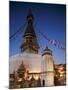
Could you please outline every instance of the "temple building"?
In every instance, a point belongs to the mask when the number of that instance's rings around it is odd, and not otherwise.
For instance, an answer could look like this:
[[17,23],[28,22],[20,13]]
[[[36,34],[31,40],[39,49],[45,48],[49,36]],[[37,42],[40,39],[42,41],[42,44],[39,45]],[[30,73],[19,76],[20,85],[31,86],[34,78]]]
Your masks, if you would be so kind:
[[41,66],[43,74],[42,73],[41,79],[44,80],[45,80],[45,86],[53,86],[54,84],[54,63],[52,53],[52,52],[46,45],[46,47],[42,55],[42,59],[43,57],[41,64],[43,66]]
[[[9,68],[10,76],[11,76],[10,78],[10,88],[13,88],[11,84],[13,82],[13,78],[12,80],[11,78],[14,77],[13,73],[16,72],[16,74],[15,74],[17,78],[16,80],[17,84],[16,82],[17,85],[15,86],[15,85],[14,83],[14,87],[32,87],[43,86],[54,86],[54,64],[52,51],[49,49],[47,45],[44,46],[46,46],[42,54],[43,55],[39,54],[39,49],[40,47],[38,43],[34,28],[33,24],[34,20],[34,17],[30,9],[29,12],[26,19],[27,19],[27,26],[23,37],[21,43],[20,47],[21,53],[19,54],[14,55],[10,57],[10,59],[9,64],[10,62]],[[25,85],[23,86],[22,86],[24,81]]]

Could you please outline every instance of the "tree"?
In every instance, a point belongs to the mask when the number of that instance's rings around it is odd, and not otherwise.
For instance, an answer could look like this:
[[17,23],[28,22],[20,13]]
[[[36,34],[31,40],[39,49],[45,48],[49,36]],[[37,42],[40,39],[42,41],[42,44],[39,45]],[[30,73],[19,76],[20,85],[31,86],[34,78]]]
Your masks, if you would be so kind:
[[41,87],[41,81],[40,76],[37,81],[37,86],[40,87]]
[[37,86],[37,82],[34,78],[32,74],[32,77],[30,81],[30,85],[28,86],[32,87],[36,87]]
[[22,62],[17,71],[18,75],[20,78],[24,79],[25,73],[26,70],[24,65],[23,62]]

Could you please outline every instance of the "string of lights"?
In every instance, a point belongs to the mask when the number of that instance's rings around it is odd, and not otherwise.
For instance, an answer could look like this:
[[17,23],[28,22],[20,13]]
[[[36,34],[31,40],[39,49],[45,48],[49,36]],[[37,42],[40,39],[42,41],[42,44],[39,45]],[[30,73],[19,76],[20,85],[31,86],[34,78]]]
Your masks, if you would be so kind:
[[[12,40],[18,33],[19,35],[19,32],[26,30],[24,29],[26,25],[26,21],[24,24],[24,25],[21,26],[15,33],[11,35],[9,39]],[[22,28],[23,28],[23,29],[22,30]]]
[[[49,43],[58,48],[65,51],[65,47],[64,44],[63,45],[60,41],[48,38],[47,35],[46,35],[38,29],[37,30]],[[21,30],[25,31],[21,28],[24,28],[26,24],[25,22],[24,25],[19,28],[14,34],[10,36],[10,40],[18,34],[19,34],[19,32],[23,31]],[[37,29],[36,25],[35,26]]]
[[[48,42],[54,46],[64,51],[65,51],[65,48],[64,43],[63,45],[60,41],[52,39],[47,37],[47,35],[46,35],[38,29],[37,30]],[[36,25],[35,26],[36,28]]]

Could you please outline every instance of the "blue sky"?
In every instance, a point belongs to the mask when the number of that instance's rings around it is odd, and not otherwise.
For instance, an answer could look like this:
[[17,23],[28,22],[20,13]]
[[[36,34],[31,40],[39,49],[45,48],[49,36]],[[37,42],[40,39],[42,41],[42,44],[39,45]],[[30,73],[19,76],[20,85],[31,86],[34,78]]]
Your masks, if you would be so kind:
[[40,44],[40,49],[39,51],[40,53],[43,52],[43,48],[44,50],[47,44],[48,46],[53,52],[53,56],[55,63],[65,63],[65,51],[62,50],[56,47],[49,43],[48,42],[38,31],[39,30],[46,35],[51,39],[59,40],[60,42],[65,44],[66,42],[65,38],[66,39],[65,33],[66,35],[66,7],[65,5],[55,4],[49,4],[33,3],[18,2],[14,2],[10,1],[10,12],[9,16],[10,20],[9,23],[10,21],[10,36],[13,35],[23,24],[22,31],[23,32],[21,32],[17,35],[11,40],[10,41],[10,46],[9,50],[10,52],[10,56],[15,54],[20,53],[20,46],[22,39],[22,37],[24,33],[25,29],[27,25],[26,25],[24,29],[24,23],[27,22],[26,19],[26,17],[28,13],[29,8],[31,8],[35,19],[34,20],[34,26],[35,32],[38,40],[39,46]]

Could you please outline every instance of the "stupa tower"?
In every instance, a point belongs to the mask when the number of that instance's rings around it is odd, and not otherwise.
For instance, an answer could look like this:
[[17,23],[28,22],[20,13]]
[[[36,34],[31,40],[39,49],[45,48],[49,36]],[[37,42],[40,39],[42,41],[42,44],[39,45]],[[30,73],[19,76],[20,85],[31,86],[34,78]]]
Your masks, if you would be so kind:
[[41,78],[42,80],[42,86],[54,86],[54,64],[52,52],[48,47],[47,45],[42,55],[43,58],[42,63],[42,71],[43,73]]
[[23,38],[20,48],[21,48],[21,52],[25,53],[23,52],[28,53],[38,53],[39,46],[37,40],[36,36],[33,25],[34,19],[34,15],[33,17],[32,12],[30,8],[27,16],[27,25]]

